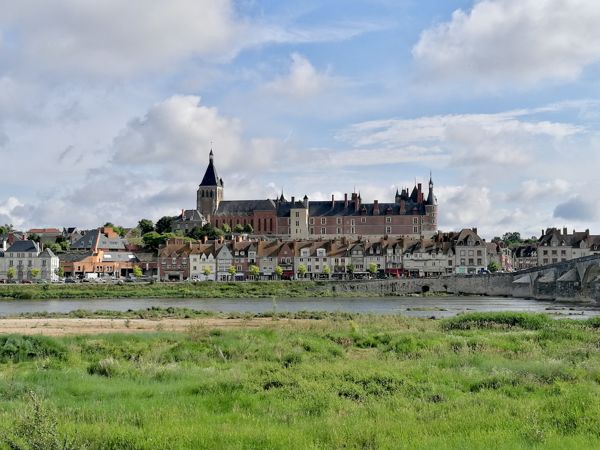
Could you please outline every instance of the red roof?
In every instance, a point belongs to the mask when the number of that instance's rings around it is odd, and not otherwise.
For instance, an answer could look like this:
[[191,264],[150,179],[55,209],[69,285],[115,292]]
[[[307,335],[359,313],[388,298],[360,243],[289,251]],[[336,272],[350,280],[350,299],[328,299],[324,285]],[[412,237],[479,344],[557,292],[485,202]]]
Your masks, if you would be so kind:
[[31,229],[27,232],[30,233],[42,234],[46,233],[46,234],[50,233],[54,233],[61,234],[62,233],[59,229],[55,228],[34,228],[36,229]]

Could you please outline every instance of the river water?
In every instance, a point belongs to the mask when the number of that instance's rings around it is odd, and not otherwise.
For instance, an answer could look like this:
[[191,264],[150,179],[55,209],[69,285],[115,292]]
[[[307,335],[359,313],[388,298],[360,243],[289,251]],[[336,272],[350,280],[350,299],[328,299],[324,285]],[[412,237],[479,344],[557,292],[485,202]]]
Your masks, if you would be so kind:
[[66,313],[76,310],[96,311],[101,310],[121,311],[147,309],[153,307],[165,308],[169,307],[186,308],[216,312],[240,312],[259,313],[275,311],[282,312],[317,311],[384,314],[399,314],[416,317],[433,317],[440,318],[452,316],[462,312],[477,311],[543,312],[561,317],[584,318],[600,315],[600,307],[563,304],[553,302],[501,297],[458,297],[388,297],[366,298],[328,298],[280,299],[276,300],[266,299],[129,299],[39,300],[0,300],[0,316],[6,316],[37,312]]

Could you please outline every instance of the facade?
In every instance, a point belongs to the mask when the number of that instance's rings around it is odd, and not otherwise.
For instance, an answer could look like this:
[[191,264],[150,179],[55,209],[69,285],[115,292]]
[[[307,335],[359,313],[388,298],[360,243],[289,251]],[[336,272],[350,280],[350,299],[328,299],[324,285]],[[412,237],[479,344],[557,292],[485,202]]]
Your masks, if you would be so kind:
[[487,269],[488,263],[487,248],[483,239],[478,236],[476,227],[472,229],[464,229],[456,236],[451,236],[454,245],[455,262],[454,260],[455,273],[460,274],[473,274]]
[[200,213],[196,208],[191,210],[182,210],[181,214],[174,220],[172,225],[173,231],[180,231],[186,234],[193,230],[193,229],[197,227],[201,228],[207,223],[206,219]]
[[59,258],[48,249],[42,250],[40,244],[30,240],[20,240],[15,242],[4,251],[0,251],[0,280],[9,280],[9,272],[14,272],[14,281],[33,281],[37,280],[54,281],[58,281]]
[[190,253],[189,257],[190,259],[189,263],[190,277],[191,280],[205,281],[209,280],[213,281],[216,279],[217,269],[215,250],[214,244],[202,244],[202,245],[194,247]]
[[537,257],[537,264],[540,265],[552,264],[586,256],[593,254],[600,253],[598,245],[600,239],[600,235],[591,235],[589,229],[582,232],[573,231],[570,235],[565,227],[562,231],[556,228],[549,228],[544,231],[538,242]]
[[237,225],[253,227],[254,234],[295,239],[331,239],[344,236],[352,238],[394,236],[402,237],[431,238],[437,231],[437,201],[434,194],[434,185],[430,176],[427,193],[421,183],[416,184],[412,190],[404,189],[397,191],[393,202],[381,203],[377,200],[372,203],[363,203],[360,193],[345,194],[343,200],[332,196],[331,201],[310,201],[306,195],[301,201],[293,197],[288,201],[283,194],[278,199],[244,200],[225,200],[223,179],[218,176],[214,161],[214,155],[211,149],[207,169],[197,192],[197,212],[215,227],[221,227],[226,224],[233,228]]
[[139,259],[133,254],[129,252],[121,252],[100,250],[94,251],[71,251],[60,254],[60,264],[64,272],[65,277],[81,279],[112,278],[116,279],[126,277],[133,273],[133,268],[140,265]]

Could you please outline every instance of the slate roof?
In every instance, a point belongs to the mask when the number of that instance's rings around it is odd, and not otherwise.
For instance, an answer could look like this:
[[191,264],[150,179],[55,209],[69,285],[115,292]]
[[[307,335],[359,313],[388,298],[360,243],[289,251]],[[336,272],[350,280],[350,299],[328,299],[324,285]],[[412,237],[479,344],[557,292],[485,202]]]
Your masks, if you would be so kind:
[[213,154],[212,149],[210,153],[209,163],[201,183],[200,186],[217,186],[222,187],[223,185],[222,179],[218,177],[217,172],[215,166],[213,162]]
[[121,238],[109,238],[102,234],[100,228],[87,233],[71,245],[71,249],[76,250],[100,249],[111,250],[125,250],[125,241]]
[[[365,203],[361,204],[358,210],[356,210],[353,202],[349,202],[348,207],[345,206],[344,201],[336,201],[334,205],[329,201],[311,201],[309,204],[309,217],[340,216],[373,216],[375,208],[374,203]],[[405,209],[401,211],[401,205],[398,203],[378,203],[379,215],[400,215],[425,214],[424,204],[409,201],[405,203]]]
[[197,209],[193,209],[189,210],[185,210],[175,219],[174,224],[180,224],[189,222],[195,224],[199,224],[203,225],[207,222],[205,218]]
[[139,260],[134,254],[127,252],[104,252],[102,262],[139,262]]
[[51,249],[47,248],[45,250],[39,254],[39,257],[44,258],[51,258],[56,256],[52,251]]
[[243,200],[221,201],[215,214],[216,215],[240,215],[245,214],[250,215],[255,211],[275,211],[277,208],[275,202],[269,199],[264,200]]
[[93,252],[89,251],[68,251],[58,255],[61,262],[77,262],[82,260],[88,257],[93,256]]
[[39,253],[39,248],[38,244],[33,241],[29,240],[20,240],[15,242],[5,251],[8,253],[14,252],[27,253]]

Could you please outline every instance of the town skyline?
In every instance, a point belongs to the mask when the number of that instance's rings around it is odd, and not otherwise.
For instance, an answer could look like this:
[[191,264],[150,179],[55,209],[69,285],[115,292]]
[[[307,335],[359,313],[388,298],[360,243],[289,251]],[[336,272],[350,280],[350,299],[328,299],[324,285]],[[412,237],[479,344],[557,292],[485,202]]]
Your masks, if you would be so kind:
[[[133,227],[139,219],[173,215],[192,205],[212,141],[227,188],[226,199],[274,198],[282,192],[315,200],[339,198],[356,186],[365,200],[391,201],[397,188],[413,187],[415,174],[424,185],[431,169],[440,207],[438,227],[445,232],[475,226],[487,240],[508,231],[519,231],[524,237],[537,236],[547,227],[600,230],[600,182],[595,173],[600,161],[600,110],[598,76],[600,7],[590,2],[517,0],[392,2],[305,2],[300,6],[285,2],[181,1],[168,5],[136,5],[124,11],[116,2],[107,2],[104,12],[64,2],[34,8],[26,2],[9,5],[0,20],[0,150],[4,168],[0,186],[0,224],[9,223],[20,229],[77,226],[90,229],[107,222]],[[157,29],[151,17],[165,17]],[[178,35],[173,41],[159,37]],[[198,27],[208,20],[212,27]]]

